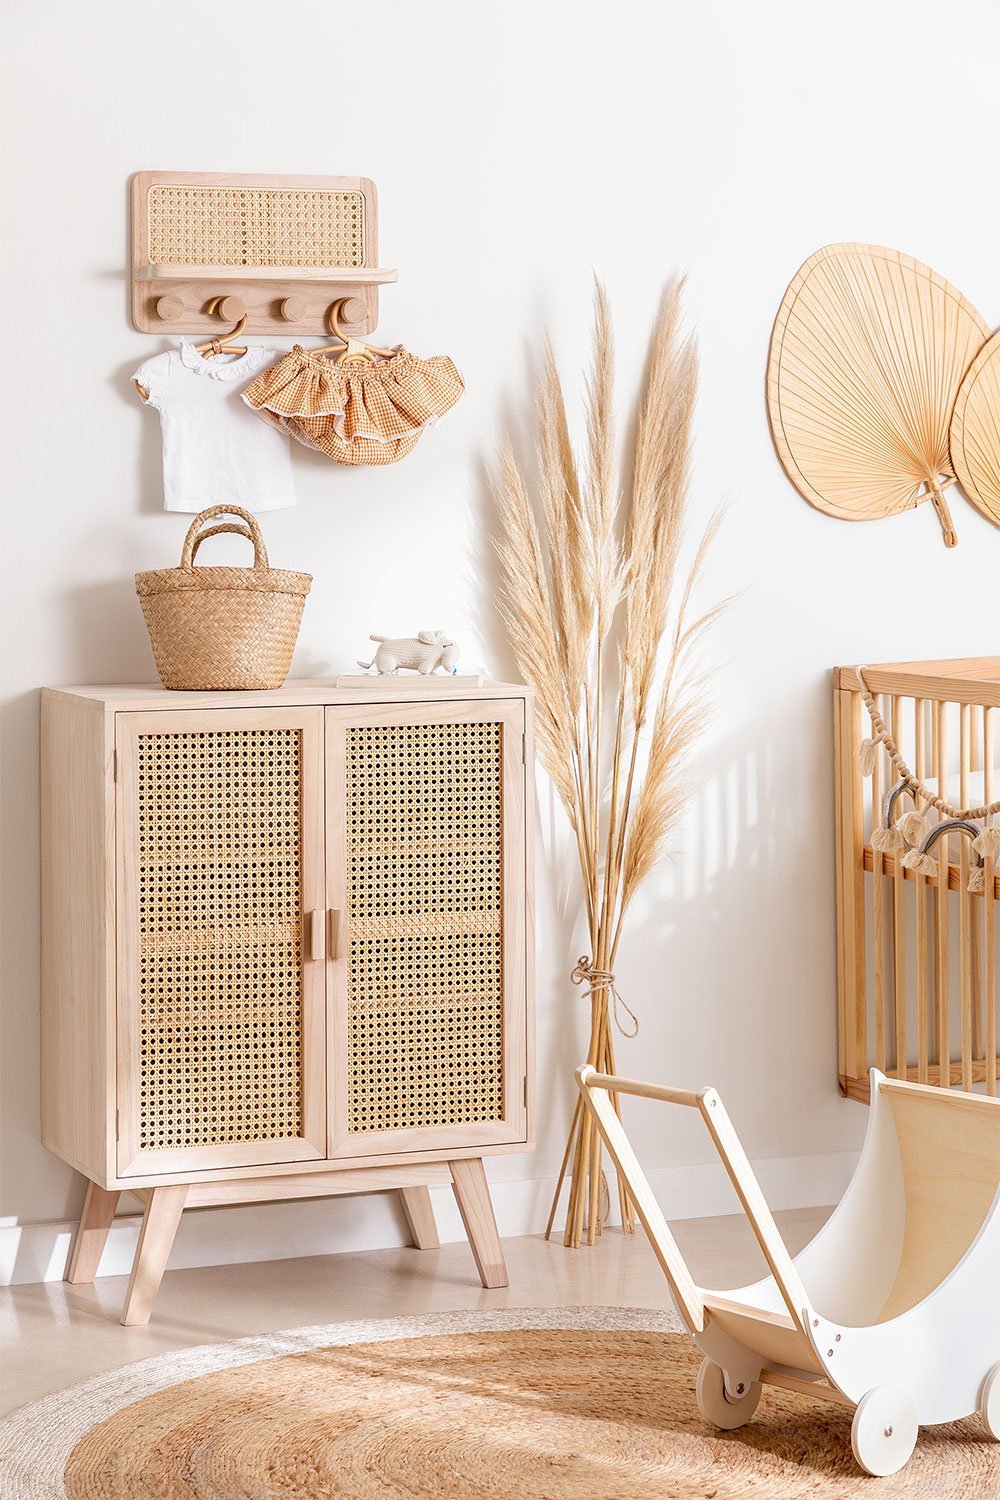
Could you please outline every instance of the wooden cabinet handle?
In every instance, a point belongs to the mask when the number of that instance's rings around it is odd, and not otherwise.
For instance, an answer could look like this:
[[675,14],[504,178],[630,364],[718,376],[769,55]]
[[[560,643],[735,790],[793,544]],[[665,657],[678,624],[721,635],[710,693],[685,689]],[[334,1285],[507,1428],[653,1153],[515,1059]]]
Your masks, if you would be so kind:
[[324,946],[324,927],[321,911],[311,911],[303,914],[303,952],[307,961],[320,961],[325,957]]
[[327,911],[327,940],[328,956],[332,959],[338,959],[342,957],[342,950],[344,927],[344,910],[339,908],[332,908]]

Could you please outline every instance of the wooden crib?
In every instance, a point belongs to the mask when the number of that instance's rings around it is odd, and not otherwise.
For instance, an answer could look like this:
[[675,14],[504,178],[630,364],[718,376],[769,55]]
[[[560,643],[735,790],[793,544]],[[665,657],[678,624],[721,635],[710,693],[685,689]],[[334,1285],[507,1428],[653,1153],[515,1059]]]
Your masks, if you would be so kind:
[[[868,1102],[871,1066],[893,1077],[997,1095],[999,835],[982,832],[1000,825],[998,814],[956,823],[908,788],[903,765],[934,795],[962,809],[980,809],[1000,797],[1000,657],[837,668],[834,694],[838,948],[839,1078],[843,1094]],[[869,704],[874,704],[898,753],[896,760],[873,728]],[[920,819],[904,821],[907,812],[922,815],[926,836],[919,839]]]

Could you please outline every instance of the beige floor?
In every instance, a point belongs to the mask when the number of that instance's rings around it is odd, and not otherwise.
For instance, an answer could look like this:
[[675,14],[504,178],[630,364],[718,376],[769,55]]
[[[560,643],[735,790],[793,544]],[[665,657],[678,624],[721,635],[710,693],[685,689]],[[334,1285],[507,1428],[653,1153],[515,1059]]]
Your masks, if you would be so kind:
[[[599,1305],[662,1306],[667,1298],[665,1283],[642,1233],[628,1238],[612,1228],[598,1245],[571,1251],[535,1236],[505,1241],[510,1287],[489,1293],[480,1287],[466,1243],[449,1244],[436,1251],[393,1250],[166,1272],[150,1326],[124,1330],[117,1321],[126,1278],[105,1276],[88,1288],[49,1283],[0,1290],[0,1413],[93,1374],[168,1350],[290,1328],[338,1321],[490,1307]],[[672,1226],[699,1282],[719,1288],[743,1284],[762,1273],[762,1263],[744,1219],[724,1218],[684,1221]],[[830,1210],[812,1209],[782,1212],[775,1215],[793,1254],[817,1231]]]

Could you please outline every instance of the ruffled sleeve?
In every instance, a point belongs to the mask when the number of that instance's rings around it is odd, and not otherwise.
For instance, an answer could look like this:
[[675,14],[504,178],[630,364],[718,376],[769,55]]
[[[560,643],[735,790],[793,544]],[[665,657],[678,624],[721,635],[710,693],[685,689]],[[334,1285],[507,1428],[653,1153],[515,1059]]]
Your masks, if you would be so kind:
[[148,358],[134,373],[131,379],[148,391],[148,404],[161,411],[168,389],[170,354],[165,353]]

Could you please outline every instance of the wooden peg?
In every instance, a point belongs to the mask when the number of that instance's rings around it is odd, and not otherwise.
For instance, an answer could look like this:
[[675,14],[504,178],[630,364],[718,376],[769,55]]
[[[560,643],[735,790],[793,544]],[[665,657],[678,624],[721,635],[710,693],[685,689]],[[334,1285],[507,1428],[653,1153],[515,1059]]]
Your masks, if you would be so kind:
[[159,297],[155,303],[157,315],[165,321],[177,321],[184,313],[184,303],[179,296],[167,294]]
[[289,323],[304,322],[308,316],[309,304],[304,297],[293,295],[282,300],[280,304],[280,312],[283,319]]
[[356,297],[351,297],[341,301],[339,306],[338,313],[341,322],[346,325],[359,325],[365,321],[367,309],[364,301]]
[[224,322],[235,323],[246,315],[246,306],[244,300],[231,294],[213,298],[208,307],[208,312]]

